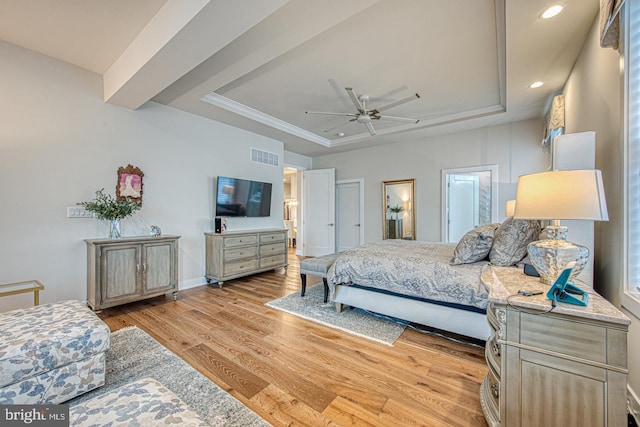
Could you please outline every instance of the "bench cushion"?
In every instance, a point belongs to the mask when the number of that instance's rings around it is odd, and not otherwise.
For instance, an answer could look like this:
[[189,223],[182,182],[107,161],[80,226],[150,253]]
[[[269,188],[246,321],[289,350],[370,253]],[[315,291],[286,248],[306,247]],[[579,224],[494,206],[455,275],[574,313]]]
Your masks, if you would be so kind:
[[339,255],[339,253],[335,253],[318,257],[310,258],[304,260],[300,262],[300,274],[305,274],[318,276],[322,277],[326,277],[327,272],[334,263],[336,259]]

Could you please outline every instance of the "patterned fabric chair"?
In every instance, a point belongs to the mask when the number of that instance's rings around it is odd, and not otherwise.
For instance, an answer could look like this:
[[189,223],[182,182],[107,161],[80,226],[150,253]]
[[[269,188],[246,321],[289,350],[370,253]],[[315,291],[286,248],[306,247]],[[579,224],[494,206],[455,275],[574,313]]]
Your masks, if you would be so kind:
[[0,314],[0,404],[54,404],[63,402],[103,385],[105,380],[105,353],[110,343],[110,331],[107,325],[80,301],[65,301],[58,303],[48,304],[25,309],[16,310]]

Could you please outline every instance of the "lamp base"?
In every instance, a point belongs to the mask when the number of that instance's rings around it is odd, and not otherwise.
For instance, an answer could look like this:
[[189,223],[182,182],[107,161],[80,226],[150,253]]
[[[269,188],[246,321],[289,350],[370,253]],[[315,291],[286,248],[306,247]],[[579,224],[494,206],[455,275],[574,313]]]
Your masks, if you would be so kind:
[[569,242],[565,240],[545,239],[530,243],[527,248],[528,253],[531,263],[539,274],[541,282],[549,285],[555,281],[560,274],[566,267],[569,262],[575,261],[576,263],[572,273],[568,281],[573,283],[573,279],[583,270],[587,263],[589,258],[589,248]]

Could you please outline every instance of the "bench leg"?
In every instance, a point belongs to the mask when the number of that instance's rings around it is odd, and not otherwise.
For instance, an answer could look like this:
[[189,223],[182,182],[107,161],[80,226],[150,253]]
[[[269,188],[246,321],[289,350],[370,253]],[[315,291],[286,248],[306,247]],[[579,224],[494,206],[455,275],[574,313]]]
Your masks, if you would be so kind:
[[336,311],[339,313],[341,313],[343,310],[343,304],[341,303],[335,303],[336,307]]
[[300,274],[301,278],[301,297],[304,297],[306,290],[306,274]]
[[324,303],[327,303],[328,300],[329,290],[327,279],[323,277],[324,293]]

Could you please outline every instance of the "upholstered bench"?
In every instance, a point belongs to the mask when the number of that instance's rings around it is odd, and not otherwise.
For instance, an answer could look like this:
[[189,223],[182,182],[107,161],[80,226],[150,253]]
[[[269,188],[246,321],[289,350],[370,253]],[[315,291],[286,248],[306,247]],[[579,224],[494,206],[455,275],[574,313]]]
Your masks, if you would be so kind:
[[334,263],[339,254],[340,253],[335,253],[303,260],[300,264],[300,273],[302,286],[301,289],[301,296],[304,297],[306,290],[306,274],[310,275],[322,277],[324,288],[324,302],[327,303],[329,291],[327,280],[327,272]]
[[110,328],[80,301],[65,301],[63,302],[43,305],[0,313],[0,404],[54,404],[63,402],[103,385],[105,380],[105,353],[110,343]]
[[182,427],[189,426],[209,426],[179,398],[172,392],[157,381],[151,378],[145,378],[120,387],[110,392],[92,398],[69,408],[70,426],[99,426],[108,425],[113,427],[120,426],[147,426],[178,425]]

